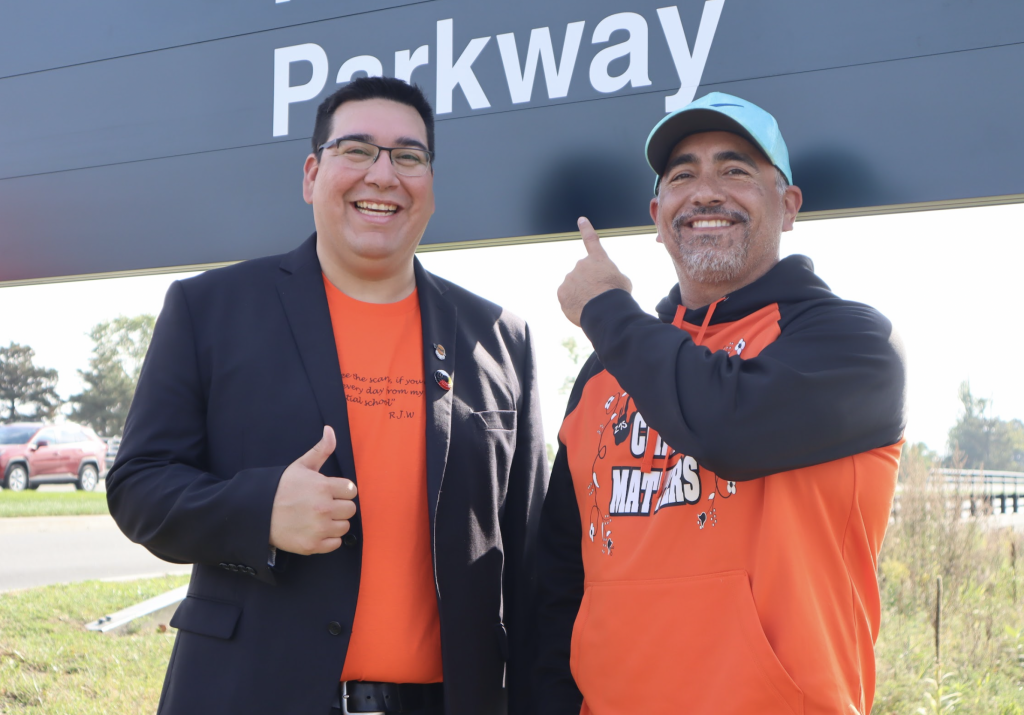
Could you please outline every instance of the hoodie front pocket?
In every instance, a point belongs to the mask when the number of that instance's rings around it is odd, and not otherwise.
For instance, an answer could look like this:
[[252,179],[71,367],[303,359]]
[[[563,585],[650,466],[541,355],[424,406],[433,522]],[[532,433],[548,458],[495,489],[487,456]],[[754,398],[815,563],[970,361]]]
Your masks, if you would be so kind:
[[803,694],[777,658],[762,629],[745,571],[733,571],[703,576],[660,580],[601,582],[588,585],[573,630],[570,667],[592,715],[623,715],[634,713],[674,715],[681,712],[757,713],[761,715],[802,715]]

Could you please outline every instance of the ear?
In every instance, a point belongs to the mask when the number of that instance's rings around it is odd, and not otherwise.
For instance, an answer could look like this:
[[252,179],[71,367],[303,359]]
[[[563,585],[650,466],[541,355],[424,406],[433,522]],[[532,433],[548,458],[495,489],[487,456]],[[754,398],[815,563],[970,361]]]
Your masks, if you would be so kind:
[[[657,230],[659,209],[660,207],[658,198],[657,196],[651,199],[650,206],[650,214],[653,222]],[[656,237],[656,241],[663,244],[663,240],[660,234],[660,230],[659,230]]]
[[318,174],[319,166],[319,162],[314,154],[310,154],[307,158],[304,165],[303,186],[303,197],[307,204],[312,204],[314,185]]
[[795,219],[802,205],[803,200],[801,188],[795,186],[788,186],[783,196],[784,208],[784,213],[782,230],[785,232],[793,229]]

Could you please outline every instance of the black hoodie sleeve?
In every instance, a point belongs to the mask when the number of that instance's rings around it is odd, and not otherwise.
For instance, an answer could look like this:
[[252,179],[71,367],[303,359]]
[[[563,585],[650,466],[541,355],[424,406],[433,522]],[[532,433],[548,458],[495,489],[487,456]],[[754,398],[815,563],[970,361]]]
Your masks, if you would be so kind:
[[582,312],[581,324],[603,365],[631,395],[644,417],[674,449],[689,455],[719,475],[735,481],[750,480],[778,472],[823,463],[898,442],[904,427],[904,368],[902,352],[888,320],[868,306],[832,298],[801,303],[786,315],[780,336],[753,358],[741,359],[697,345],[686,332],[645,313],[625,290],[610,290],[589,301]]

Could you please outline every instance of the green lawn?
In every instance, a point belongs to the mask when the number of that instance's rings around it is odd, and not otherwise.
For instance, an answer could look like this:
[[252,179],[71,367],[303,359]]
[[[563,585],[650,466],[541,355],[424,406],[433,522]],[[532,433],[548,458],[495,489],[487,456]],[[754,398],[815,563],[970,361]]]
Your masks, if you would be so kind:
[[101,492],[66,492],[26,490],[21,492],[13,492],[3,489],[0,493],[0,517],[95,515],[108,514],[106,494]]
[[0,594],[0,713],[12,715],[138,715],[155,712],[163,677],[173,642],[173,630],[161,633],[155,629],[121,636],[109,636],[84,630],[84,625],[95,619],[187,583],[188,576],[170,576],[122,583],[87,582],[71,585],[60,585]]

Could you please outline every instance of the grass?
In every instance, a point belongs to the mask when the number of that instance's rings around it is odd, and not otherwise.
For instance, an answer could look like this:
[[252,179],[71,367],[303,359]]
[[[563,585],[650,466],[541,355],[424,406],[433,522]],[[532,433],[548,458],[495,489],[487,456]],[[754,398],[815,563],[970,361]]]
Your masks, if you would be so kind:
[[21,492],[13,492],[3,489],[0,493],[0,518],[11,517],[40,516],[108,515],[106,494],[101,492],[66,492],[26,490]]
[[7,715],[133,715],[155,712],[164,674],[173,643],[173,629],[162,633],[155,630],[120,636],[108,636],[84,630],[85,623],[187,583],[188,576],[171,576],[116,583],[92,581],[71,585],[59,585],[0,594],[0,713]]
[[[1024,715],[1024,534],[1008,529],[987,529],[983,520],[961,518],[959,497],[943,493],[928,477],[929,464],[906,449],[901,470],[902,497],[898,518],[890,525],[880,557],[880,587],[882,602],[882,625],[876,650],[877,683],[874,714],[963,713],[982,715]],[[935,617],[939,577],[942,582],[938,654],[936,644]]]

